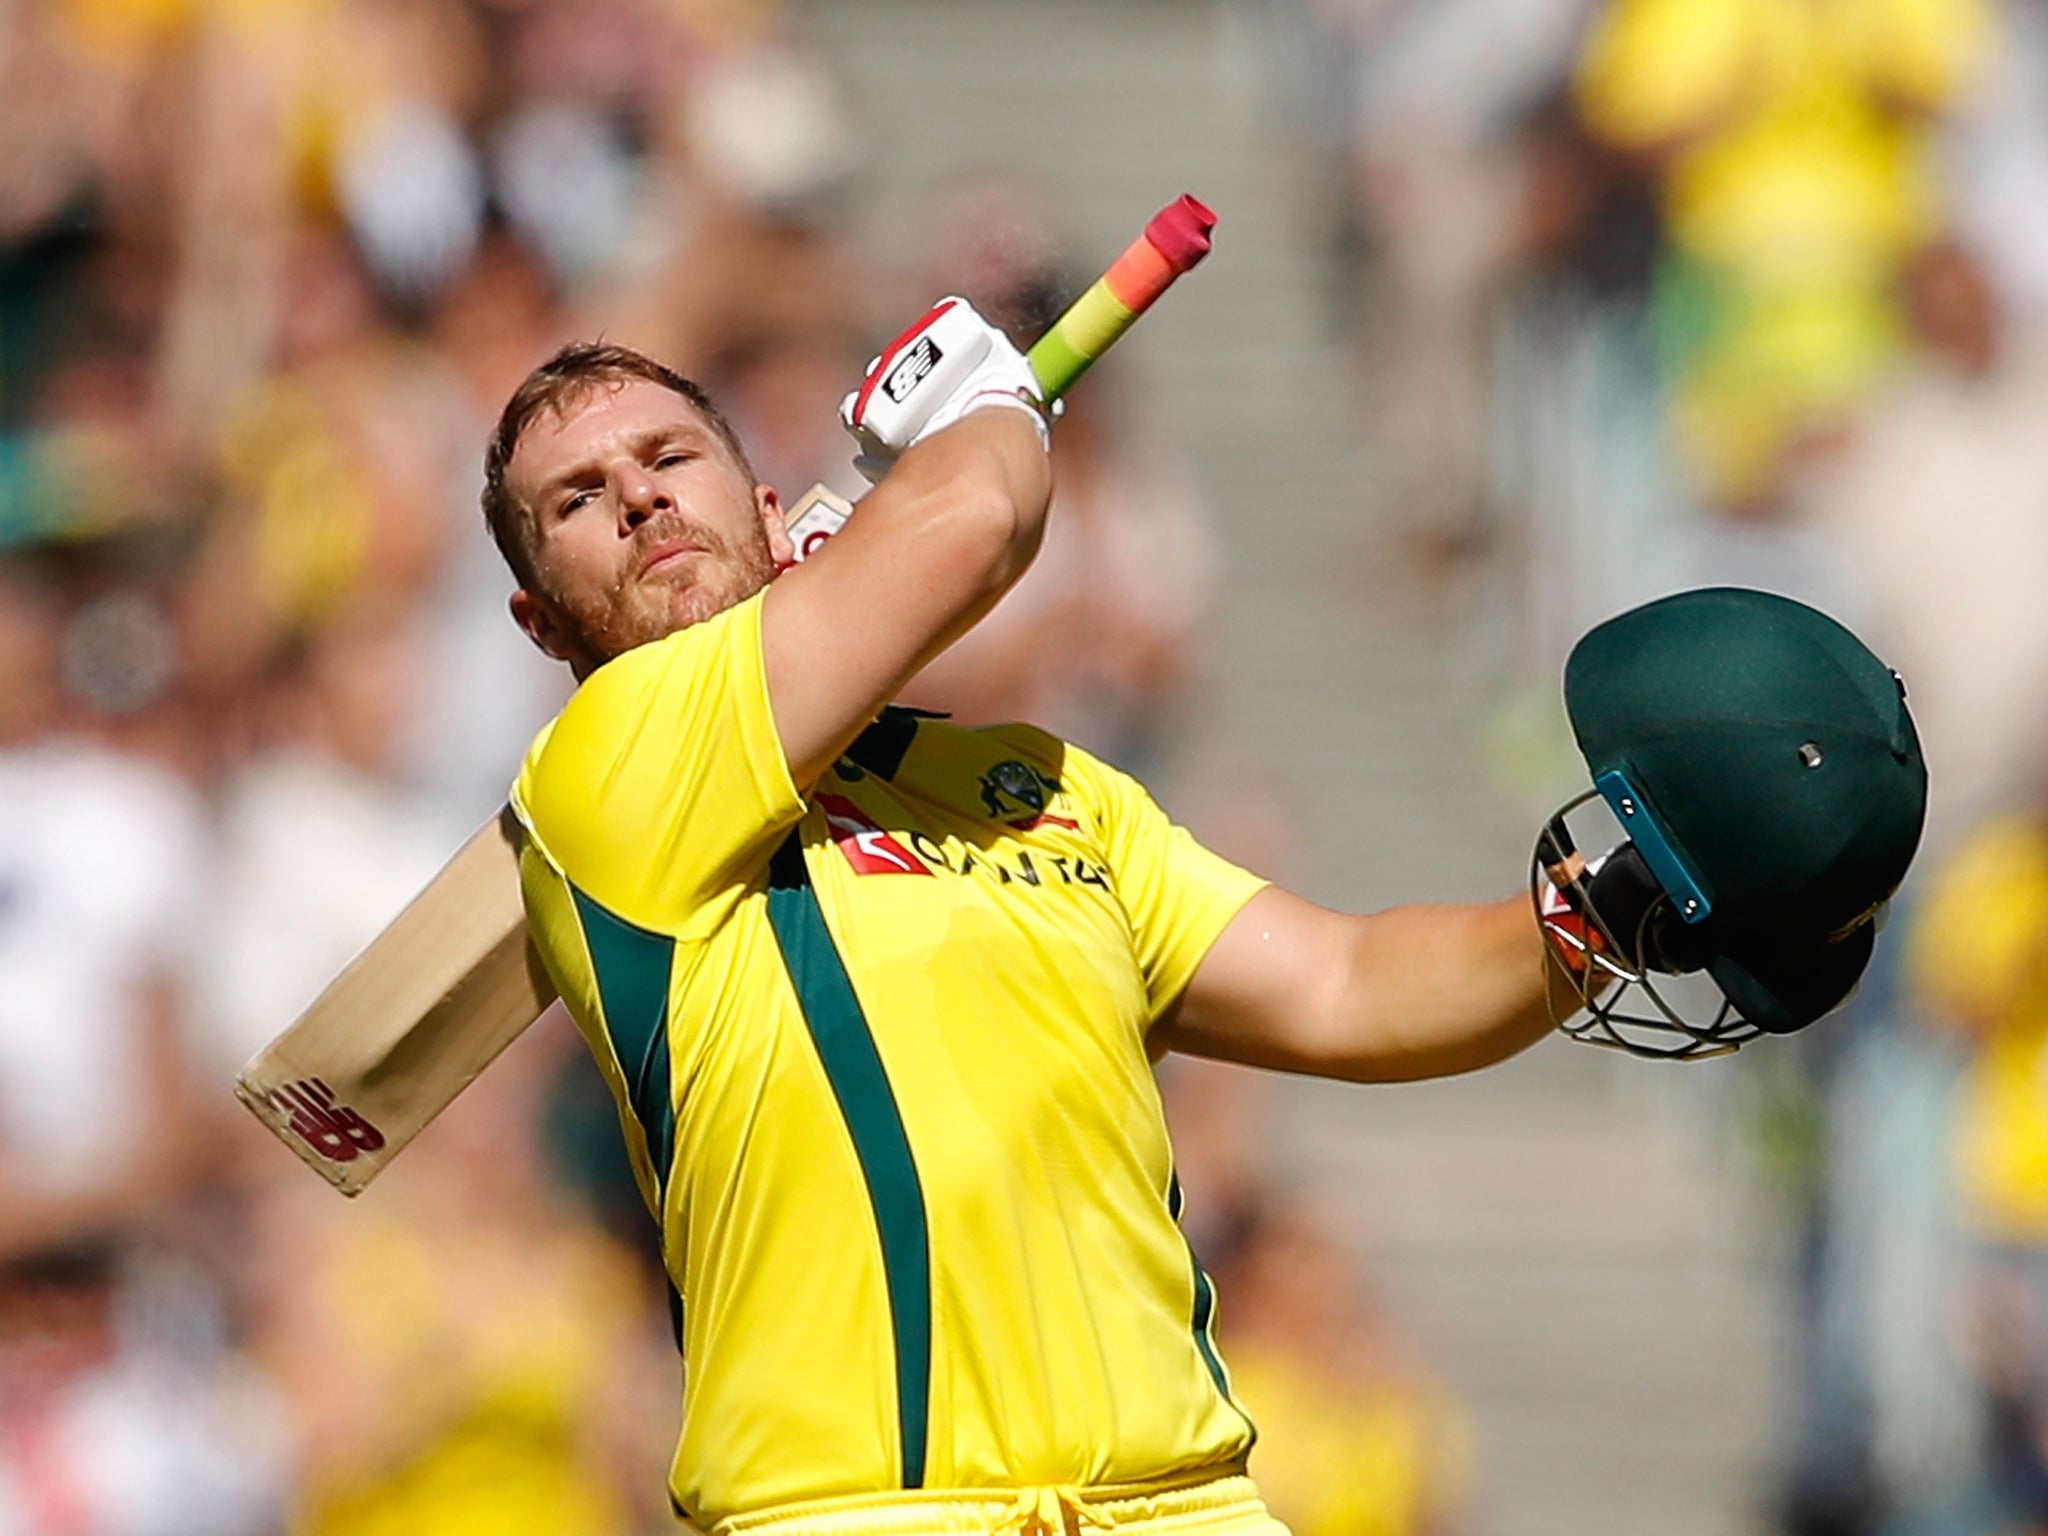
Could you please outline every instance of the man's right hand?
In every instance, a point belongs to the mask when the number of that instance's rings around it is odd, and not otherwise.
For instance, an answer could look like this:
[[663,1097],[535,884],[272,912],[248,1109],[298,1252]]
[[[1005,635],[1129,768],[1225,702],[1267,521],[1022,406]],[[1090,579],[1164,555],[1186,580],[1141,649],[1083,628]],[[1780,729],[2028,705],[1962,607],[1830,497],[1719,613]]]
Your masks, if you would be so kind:
[[1569,910],[1569,919],[1545,916],[1546,927],[1557,929],[1566,921],[1577,922],[1596,951],[1608,949],[1589,917],[1612,938],[1618,960],[1635,969],[1683,975],[1701,969],[1714,955],[1700,929],[1685,923],[1633,842],[1626,840],[1585,865],[1583,882],[1569,882],[1558,893],[1559,905]]
[[897,338],[869,364],[863,385],[843,400],[840,420],[861,448],[854,464],[868,481],[878,483],[904,450],[976,411],[987,408],[1009,408],[1029,413],[1044,440],[1049,442],[1048,411],[1028,361],[999,329],[987,322],[964,299],[948,296]]

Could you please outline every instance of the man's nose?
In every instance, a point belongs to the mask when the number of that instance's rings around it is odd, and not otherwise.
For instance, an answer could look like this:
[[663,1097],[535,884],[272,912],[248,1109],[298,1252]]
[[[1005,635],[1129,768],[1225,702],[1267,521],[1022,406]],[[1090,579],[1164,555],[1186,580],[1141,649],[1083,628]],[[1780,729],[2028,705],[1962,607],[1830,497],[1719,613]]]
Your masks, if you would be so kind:
[[622,526],[628,529],[635,528],[656,513],[669,508],[670,498],[655,479],[641,465],[629,461],[616,467],[614,473]]

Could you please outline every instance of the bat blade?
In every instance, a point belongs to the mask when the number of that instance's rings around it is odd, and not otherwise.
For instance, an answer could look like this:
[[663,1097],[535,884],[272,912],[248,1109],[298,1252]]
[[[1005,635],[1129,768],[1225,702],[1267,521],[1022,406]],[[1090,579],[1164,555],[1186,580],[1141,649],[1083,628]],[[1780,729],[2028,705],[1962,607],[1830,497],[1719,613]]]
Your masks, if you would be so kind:
[[235,1085],[238,1098],[316,1172],[347,1196],[357,1194],[451,1101],[555,1000],[555,989],[527,936],[518,877],[518,826],[508,806],[474,835],[402,913],[352,961],[297,1020],[245,1066]]

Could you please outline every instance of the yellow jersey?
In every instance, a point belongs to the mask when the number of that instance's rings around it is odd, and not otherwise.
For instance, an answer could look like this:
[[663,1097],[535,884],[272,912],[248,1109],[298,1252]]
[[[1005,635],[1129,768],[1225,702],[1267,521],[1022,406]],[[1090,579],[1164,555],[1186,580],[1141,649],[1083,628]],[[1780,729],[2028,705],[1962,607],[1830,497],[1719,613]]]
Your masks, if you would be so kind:
[[642,1189],[660,1223],[686,1362],[683,1423],[670,1481],[677,1508],[702,1524],[798,1501],[906,1489],[1122,1484],[1241,1464],[1253,1437],[1213,1345],[1214,1294],[1178,1227],[1179,1199],[1146,1033],[1261,881],[1204,850],[1127,777],[1032,727],[966,728],[892,709],[805,795],[792,782],[768,703],[757,596],[719,616],[619,657],[595,672],[533,746],[515,789],[528,920],[552,974],[612,1086]]

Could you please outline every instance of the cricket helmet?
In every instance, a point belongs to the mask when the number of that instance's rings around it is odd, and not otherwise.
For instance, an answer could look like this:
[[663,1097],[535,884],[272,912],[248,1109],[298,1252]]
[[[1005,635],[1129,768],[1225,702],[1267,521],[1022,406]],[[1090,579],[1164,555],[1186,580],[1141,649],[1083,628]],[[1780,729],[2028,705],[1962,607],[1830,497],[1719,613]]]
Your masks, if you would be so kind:
[[[1792,1033],[1841,1005],[1871,957],[1878,918],[1916,851],[1925,814],[1926,770],[1901,680],[1844,627],[1812,607],[1758,590],[1707,587],[1629,610],[1588,632],[1565,665],[1564,702],[1594,786],[1561,809],[1539,836],[1532,879],[1551,963],[1573,979],[1583,1011],[1559,1026],[1581,1040],[1664,1058],[1721,1054],[1762,1033]],[[1608,856],[1569,879],[1573,815],[1603,800],[1625,839]],[[1669,977],[1692,972],[1712,981],[1704,1006],[1675,1006]]]

